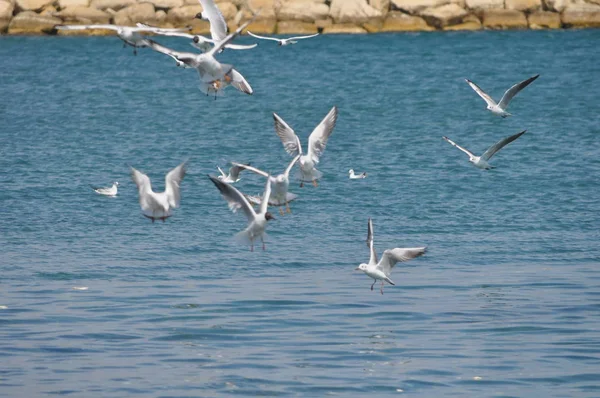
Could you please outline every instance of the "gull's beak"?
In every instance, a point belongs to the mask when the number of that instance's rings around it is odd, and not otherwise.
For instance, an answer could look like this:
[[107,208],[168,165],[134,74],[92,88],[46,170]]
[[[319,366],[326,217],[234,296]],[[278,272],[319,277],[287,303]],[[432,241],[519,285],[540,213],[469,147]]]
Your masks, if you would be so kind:
[[355,270],[360,270],[360,267],[356,267],[358,268],[355,268]]

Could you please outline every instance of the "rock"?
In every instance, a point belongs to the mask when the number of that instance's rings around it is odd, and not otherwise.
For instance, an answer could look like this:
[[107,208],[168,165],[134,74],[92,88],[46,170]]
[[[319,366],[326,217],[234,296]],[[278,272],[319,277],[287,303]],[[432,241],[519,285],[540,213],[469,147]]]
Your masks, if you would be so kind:
[[114,24],[119,25],[134,26],[138,22],[150,24],[154,24],[155,9],[152,3],[137,3],[122,9],[114,15]]
[[384,32],[417,31],[431,31],[436,29],[427,24],[423,18],[413,16],[397,11],[388,12],[388,15],[384,21],[381,31]]
[[90,0],[58,0],[58,3],[59,9],[63,9],[72,6],[89,7],[90,5]]
[[572,28],[587,28],[600,27],[600,6],[588,3],[581,3],[579,4],[572,4],[567,6],[561,14],[562,23],[565,27]]
[[329,18],[322,19],[315,21],[315,26],[316,24],[317,28],[322,29],[326,27],[331,26],[333,23],[332,19],[328,17]]
[[561,23],[560,14],[552,12],[546,11],[538,11],[528,15],[528,21],[530,29],[557,29],[561,28],[562,24]]
[[448,31],[466,31],[481,30],[482,26],[480,22],[478,21],[463,21],[462,23],[454,25],[444,27],[443,30]]
[[73,21],[82,23],[87,24],[91,23],[96,24],[106,24],[110,23],[111,15],[108,13],[95,8],[90,7],[74,6],[69,6],[54,15],[59,17],[65,21]]
[[278,12],[278,18],[280,21],[291,20],[309,22],[314,22],[317,20],[327,18],[329,14],[329,8],[327,4],[307,1],[305,2],[287,2],[282,5]]
[[272,19],[264,19],[260,18],[262,19],[255,20],[248,25],[244,32],[250,31],[254,33],[263,35],[264,34],[274,34],[276,30],[277,26],[277,22],[274,18]]
[[13,17],[8,27],[8,34],[35,34],[48,33],[54,30],[55,26],[62,23],[62,20],[58,18],[49,16],[41,16],[32,11],[24,11]]
[[392,5],[397,9],[402,11],[406,13],[414,14],[419,12],[428,8],[432,8],[441,6],[446,4],[455,3],[462,7],[464,4],[464,0],[392,0]]
[[379,11],[384,18],[390,10],[390,0],[369,0],[369,5],[373,8]]
[[438,7],[426,9],[419,14],[426,20],[426,22],[430,25],[440,28],[450,25],[454,25],[462,22],[463,18],[467,16],[468,12],[456,4],[452,4],[448,4]]
[[176,24],[187,23],[195,19],[195,16],[202,11],[202,7],[198,4],[199,5],[191,5],[174,8],[170,9],[167,14],[167,21]]
[[11,2],[2,0],[0,0],[0,21],[10,21],[10,20],[13,16],[14,6]]
[[180,7],[184,5],[184,1],[182,0],[149,0],[154,6],[157,9],[168,9]]
[[372,19],[362,24],[362,27],[369,33],[377,33],[381,31],[383,24],[383,19],[379,18],[375,18],[377,19]]
[[365,34],[368,32],[363,28],[354,24],[346,23],[340,24],[333,24],[330,26],[323,29],[323,34]]
[[196,34],[204,35],[210,38],[210,22],[199,19],[194,19],[190,21],[176,23],[172,22],[175,27],[191,27],[190,34]]
[[22,11],[29,11],[27,10],[36,11],[40,11],[46,6],[53,3],[55,0],[16,0],[16,4],[17,10]]
[[492,9],[504,9],[504,0],[465,0],[465,4],[468,9],[479,11],[487,10]]
[[529,12],[541,9],[542,5],[541,0],[505,0],[505,8],[511,10],[525,11]]
[[269,19],[277,19],[275,5],[276,1],[279,5],[279,0],[247,0],[247,5],[250,10],[255,12],[261,9],[260,18]]
[[10,23],[10,21],[8,20],[1,20],[0,18],[0,33],[5,33],[7,30]]
[[487,10],[483,12],[483,24],[484,28],[493,29],[528,29],[527,20],[524,13],[514,10],[508,10],[500,9],[498,10]]
[[[367,4],[366,0],[332,0],[330,7],[330,15],[336,23],[352,22],[357,23],[364,22],[372,18],[382,17],[382,13],[376,9]],[[340,29],[344,29],[342,26]]]
[[293,34],[291,35],[299,34],[301,35],[318,33],[318,29],[314,23],[311,23],[299,21],[279,21],[277,24],[277,34],[287,34],[285,35]]
[[159,10],[155,12],[155,16],[154,18],[156,22],[159,26],[167,28],[166,27],[168,26],[164,26],[165,22],[166,22],[167,14],[164,10]]
[[111,9],[117,11],[134,4],[136,4],[136,0],[91,0],[90,6],[102,10]]
[[543,0],[544,6],[544,8],[550,11],[561,12],[569,5],[574,3],[574,0]]

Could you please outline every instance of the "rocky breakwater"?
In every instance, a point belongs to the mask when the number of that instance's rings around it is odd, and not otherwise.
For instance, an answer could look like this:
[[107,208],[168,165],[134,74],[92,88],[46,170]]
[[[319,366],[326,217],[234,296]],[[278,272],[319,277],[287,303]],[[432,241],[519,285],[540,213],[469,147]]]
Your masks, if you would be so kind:
[[[499,29],[544,29],[600,27],[600,0],[221,0],[216,0],[231,29],[235,28],[252,16],[252,11],[261,9],[260,16],[247,28],[261,34],[362,33],[412,31]],[[197,0],[0,0],[0,34],[56,34],[55,24],[103,24],[134,25],[139,22],[165,27],[180,27],[191,26],[195,33],[209,33],[208,23],[194,18],[202,9]],[[105,30],[61,31],[59,34],[107,34]]]

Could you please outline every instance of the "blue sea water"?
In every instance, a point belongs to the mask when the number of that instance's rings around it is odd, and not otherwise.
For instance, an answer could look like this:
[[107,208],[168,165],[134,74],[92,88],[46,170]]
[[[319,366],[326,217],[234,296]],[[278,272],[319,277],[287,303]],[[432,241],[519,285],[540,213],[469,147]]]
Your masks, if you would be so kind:
[[[81,397],[349,396],[600,397],[600,105],[600,30],[320,36],[283,49],[264,41],[253,51],[225,51],[219,59],[234,64],[256,90],[251,97],[230,89],[217,101],[200,93],[194,71],[177,69],[171,59],[143,48],[136,57],[115,38],[7,37],[0,38],[0,309],[0,397],[70,396]],[[303,141],[333,105],[339,106],[339,119],[318,169],[325,173],[319,187],[290,185],[299,198],[291,206],[293,212],[269,223],[266,252],[236,245],[232,236],[245,227],[245,217],[233,214],[206,176],[230,161],[246,162],[278,174],[290,160],[273,130],[272,112],[280,114],[297,132]],[[164,187],[164,173],[186,159],[190,169],[182,184],[182,205],[166,223],[151,223],[142,216],[128,166],[147,172],[158,190]],[[371,280],[353,268],[369,259],[365,242],[368,216],[374,219],[376,249],[428,245],[427,255],[396,267],[384,295],[370,289]],[[503,120],[485,111],[485,104],[463,80],[468,77],[497,99],[512,84],[538,73],[542,76],[517,96],[509,109],[515,116]],[[471,167],[466,156],[442,140],[444,134],[478,154],[500,139],[524,129],[528,132],[491,159],[497,168],[488,172]],[[247,173],[236,186],[245,193],[259,194],[265,181]],[[97,196],[88,185],[107,185],[116,180],[122,184],[116,199]],[[349,168],[368,172],[368,179],[352,181],[346,175]],[[168,38],[156,40],[187,51],[187,43]]]

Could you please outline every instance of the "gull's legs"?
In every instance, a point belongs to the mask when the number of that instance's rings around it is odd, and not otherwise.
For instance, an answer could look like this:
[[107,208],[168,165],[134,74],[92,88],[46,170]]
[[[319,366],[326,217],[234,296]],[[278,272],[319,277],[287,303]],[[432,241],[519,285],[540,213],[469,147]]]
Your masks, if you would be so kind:
[[284,216],[284,212],[282,207],[280,205],[279,209],[280,215],[283,216]]
[[318,186],[317,180],[313,180],[312,182],[315,187],[319,187]]
[[286,202],[286,212],[291,214],[291,210],[289,206],[289,202]]
[[301,189],[304,185],[304,183],[302,180],[300,183],[300,184]]
[[263,237],[261,236],[262,248],[264,252],[266,249]]
[[380,291],[383,296],[384,282],[382,279]]
[[374,287],[375,283],[376,285],[377,280],[375,278],[374,281],[372,285],[371,286],[371,291],[373,291]]

